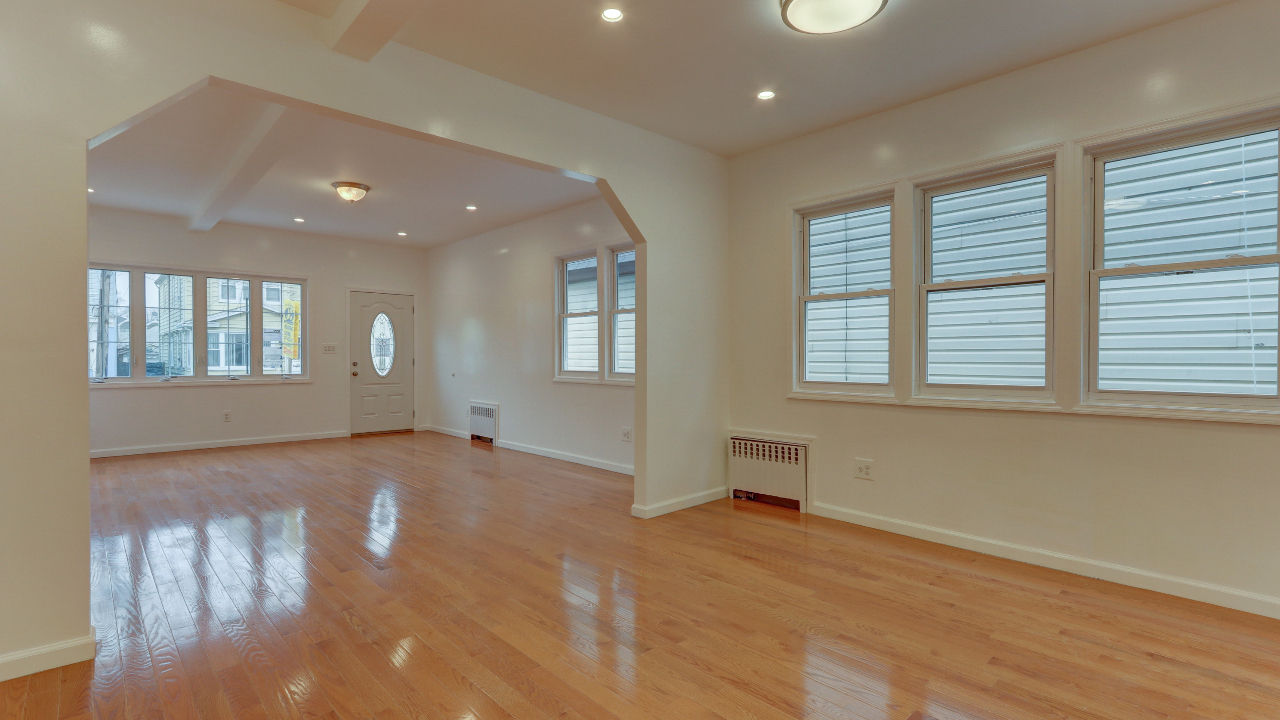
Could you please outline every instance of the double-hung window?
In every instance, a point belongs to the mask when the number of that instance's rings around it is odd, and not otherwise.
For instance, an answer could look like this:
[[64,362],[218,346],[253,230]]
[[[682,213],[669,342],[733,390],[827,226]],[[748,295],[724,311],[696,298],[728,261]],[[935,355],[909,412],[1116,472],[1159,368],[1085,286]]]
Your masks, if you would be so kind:
[[587,256],[561,260],[560,337],[559,369],[562,376],[584,379],[598,379],[600,362],[599,263],[596,254]]
[[921,331],[920,377],[922,394],[990,396],[1048,392],[1052,296],[1053,186],[1051,168],[1044,167],[961,185],[929,189],[924,195],[925,245],[924,279],[920,289]]
[[613,265],[613,301],[611,329],[611,374],[627,379],[633,379],[636,372],[636,252],[633,248],[612,251]]
[[1280,256],[1277,252],[1277,127],[1200,138],[1198,142],[1151,146],[1095,158],[1094,177],[1095,241],[1092,277],[1093,334],[1090,396],[1104,401],[1210,405],[1274,405],[1277,398],[1277,308],[1280,291]]
[[272,279],[150,269],[138,267],[92,267],[88,274],[88,304],[89,378],[96,383],[162,380],[240,379],[267,376],[295,376],[303,374],[303,283]]
[[887,394],[891,378],[890,349],[892,306],[891,266],[892,205],[885,199],[803,215],[803,277],[799,311],[801,315],[800,387],[822,389],[824,385],[849,391]]

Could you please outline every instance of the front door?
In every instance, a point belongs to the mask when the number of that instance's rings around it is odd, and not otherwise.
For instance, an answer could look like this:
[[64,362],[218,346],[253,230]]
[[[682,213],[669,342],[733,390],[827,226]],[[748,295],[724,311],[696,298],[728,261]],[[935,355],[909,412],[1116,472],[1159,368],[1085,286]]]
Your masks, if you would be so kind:
[[351,434],[412,430],[414,426],[413,381],[414,377],[414,320],[412,296],[380,293],[352,292],[350,314]]

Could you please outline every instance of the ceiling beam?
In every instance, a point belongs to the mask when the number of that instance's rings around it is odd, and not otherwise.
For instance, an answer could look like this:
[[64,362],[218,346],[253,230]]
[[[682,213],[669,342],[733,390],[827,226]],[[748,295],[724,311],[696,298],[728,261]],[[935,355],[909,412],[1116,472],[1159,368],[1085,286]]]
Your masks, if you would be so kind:
[[421,7],[421,0],[343,0],[328,22],[328,44],[333,50],[357,59],[369,61],[405,26]]
[[254,187],[279,159],[287,148],[290,137],[290,123],[282,121],[287,111],[286,107],[272,103],[267,105],[257,121],[242,139],[238,147],[199,207],[190,220],[190,229],[196,231],[209,231]]

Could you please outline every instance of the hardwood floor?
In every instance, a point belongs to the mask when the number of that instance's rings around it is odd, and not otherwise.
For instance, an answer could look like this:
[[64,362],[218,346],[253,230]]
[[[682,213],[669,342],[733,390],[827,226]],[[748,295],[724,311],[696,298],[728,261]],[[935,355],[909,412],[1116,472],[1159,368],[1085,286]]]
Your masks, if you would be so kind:
[[1280,718],[1280,622],[741,501],[724,500],[650,521],[630,518],[631,478],[434,434],[422,433],[93,460],[92,589],[98,660],[0,683],[0,718],[367,718],[632,720],[673,719],[985,720],[992,718]]

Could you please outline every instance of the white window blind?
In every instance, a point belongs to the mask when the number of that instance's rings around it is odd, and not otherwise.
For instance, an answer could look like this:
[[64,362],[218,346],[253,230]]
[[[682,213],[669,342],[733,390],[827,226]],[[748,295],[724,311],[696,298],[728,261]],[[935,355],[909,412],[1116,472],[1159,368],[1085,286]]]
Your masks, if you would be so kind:
[[567,372],[599,372],[598,259],[593,256],[564,262],[563,269],[564,294],[561,332],[562,336],[561,369]]
[[1049,214],[1049,175],[1045,173],[958,191],[933,194],[929,200],[929,279],[925,286],[926,359],[924,371],[926,383],[944,385],[1045,387],[1046,368]]
[[1097,279],[1097,390],[1273,396],[1277,395],[1277,303],[1280,290],[1277,250],[1277,132],[1273,130],[1102,162],[1102,247]]
[[802,378],[807,382],[887,385],[890,381],[891,234],[892,207],[887,204],[807,218],[806,225],[805,295],[801,297],[803,337]]

